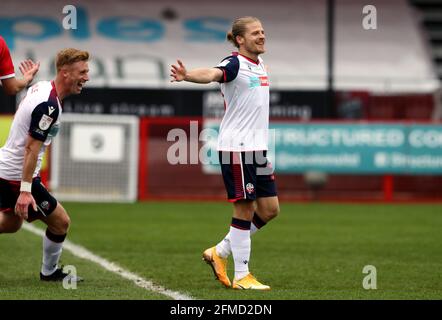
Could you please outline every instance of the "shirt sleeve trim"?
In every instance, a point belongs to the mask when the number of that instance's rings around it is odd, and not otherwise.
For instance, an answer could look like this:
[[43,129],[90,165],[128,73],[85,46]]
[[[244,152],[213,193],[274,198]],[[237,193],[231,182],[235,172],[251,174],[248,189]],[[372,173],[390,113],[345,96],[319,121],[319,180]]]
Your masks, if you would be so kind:
[[5,76],[0,76],[0,80],[2,80],[15,77],[15,73],[11,73],[13,74],[3,75]]

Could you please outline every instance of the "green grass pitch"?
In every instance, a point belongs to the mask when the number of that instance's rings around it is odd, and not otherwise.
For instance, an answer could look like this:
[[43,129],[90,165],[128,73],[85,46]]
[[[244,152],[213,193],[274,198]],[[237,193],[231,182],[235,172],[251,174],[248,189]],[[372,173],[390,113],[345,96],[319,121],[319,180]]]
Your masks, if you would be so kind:
[[[224,288],[215,280],[209,267],[201,261],[202,251],[218,242],[227,232],[231,217],[232,208],[229,203],[195,202],[148,202],[133,204],[90,204],[64,203],[72,219],[69,239],[101,256],[166,288],[184,293],[198,299],[280,299],[284,300],[305,299],[442,299],[442,205],[426,204],[282,204],[280,216],[253,236],[250,269],[264,283],[271,285],[272,290],[267,292],[238,291]],[[76,290],[67,290],[57,283],[41,283],[38,279],[41,256],[41,238],[24,230],[14,234],[0,236],[0,299],[171,299],[156,293],[147,291],[91,262],[75,257],[65,250],[62,256],[62,264],[75,266],[85,282],[79,284]],[[365,276],[362,272],[364,265],[374,265],[377,271],[377,290],[367,290],[361,285]],[[228,271],[232,276],[233,262],[230,258]]]

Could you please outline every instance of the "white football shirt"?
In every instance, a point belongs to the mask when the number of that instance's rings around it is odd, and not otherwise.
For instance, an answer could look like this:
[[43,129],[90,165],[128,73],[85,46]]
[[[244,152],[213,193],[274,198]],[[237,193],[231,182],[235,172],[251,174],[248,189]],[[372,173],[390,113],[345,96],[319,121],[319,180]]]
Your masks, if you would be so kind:
[[218,151],[251,151],[268,150],[269,104],[269,81],[266,69],[261,58],[256,62],[238,53],[233,53],[233,55],[224,59],[217,67],[221,69],[224,74],[221,84],[221,90],[225,103],[225,113],[221,122],[218,140]]
[[29,136],[44,142],[39,154],[36,168],[33,175],[34,178],[39,174],[45,149],[51,143],[52,139],[57,133],[60,125],[61,105],[57,95],[54,83],[47,81],[41,81],[29,88],[26,95],[21,102],[15,115],[11,127],[8,138],[4,146],[0,150],[0,178],[12,181],[20,181],[22,177],[26,141]]

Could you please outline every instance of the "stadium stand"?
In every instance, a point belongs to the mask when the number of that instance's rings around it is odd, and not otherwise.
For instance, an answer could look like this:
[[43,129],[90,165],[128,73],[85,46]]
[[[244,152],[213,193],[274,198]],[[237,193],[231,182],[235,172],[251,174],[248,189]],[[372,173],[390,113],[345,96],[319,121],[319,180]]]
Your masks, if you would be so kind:
[[[75,1],[78,17],[76,30],[63,30],[60,25],[61,7],[58,1],[50,0],[40,1],[41,11],[38,15],[33,11],[33,3],[4,0],[2,4],[1,31],[11,47],[16,61],[32,56],[44,64],[39,76],[45,78],[53,74],[50,64],[56,48],[77,44],[95,53],[91,86],[106,87],[170,87],[168,76],[168,67],[178,56],[190,66],[209,66],[215,64],[233,49],[224,40],[224,36],[233,18],[230,6],[235,5],[235,16],[254,14],[262,19],[268,36],[268,51],[264,57],[271,69],[272,87],[276,89],[324,89],[326,85],[326,1],[276,0],[269,4],[258,4],[252,7],[248,1],[240,2],[229,0],[218,3],[195,0],[183,2],[170,0],[161,2],[132,0],[121,2],[116,0],[91,2],[79,0]],[[365,30],[362,25],[363,14],[362,9],[367,3],[362,0],[340,0],[336,2],[336,90],[362,90],[382,92],[396,92],[400,91],[427,92],[434,90],[438,83],[428,49],[415,10],[404,0],[370,1],[377,9],[378,30]],[[172,17],[162,14],[167,9],[175,13]],[[128,33],[124,29],[126,23],[134,28]]]

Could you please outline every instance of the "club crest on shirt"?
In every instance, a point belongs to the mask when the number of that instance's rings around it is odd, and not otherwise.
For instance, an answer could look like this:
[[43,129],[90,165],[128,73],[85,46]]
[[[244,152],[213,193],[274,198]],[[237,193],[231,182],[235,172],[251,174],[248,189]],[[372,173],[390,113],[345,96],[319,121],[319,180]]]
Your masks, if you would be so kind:
[[50,126],[53,121],[53,118],[52,118],[47,115],[43,114],[43,115],[40,121],[39,122],[39,128],[42,130],[47,130]]

